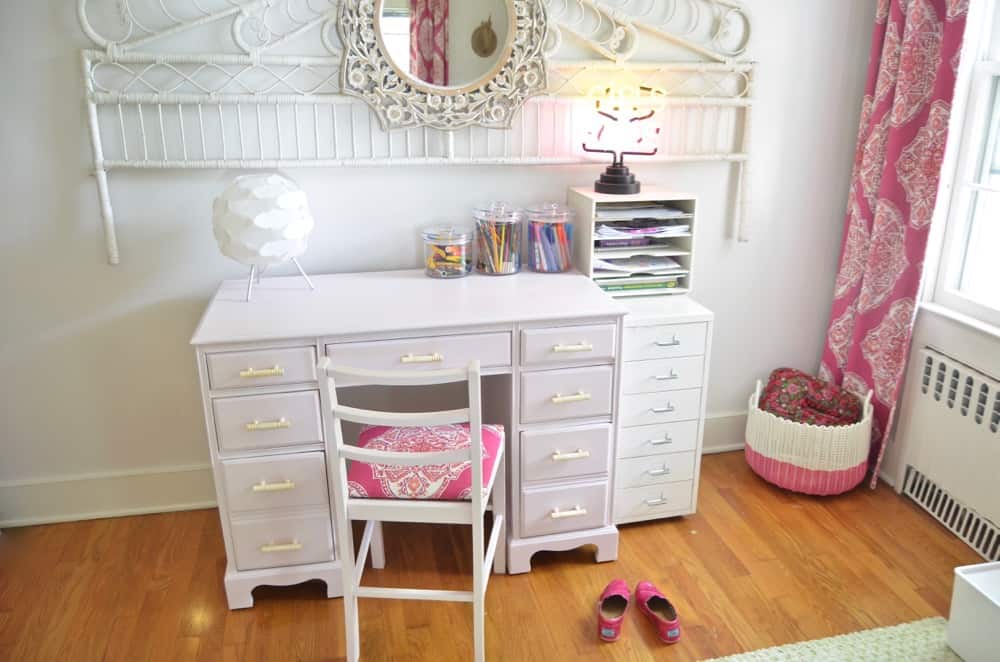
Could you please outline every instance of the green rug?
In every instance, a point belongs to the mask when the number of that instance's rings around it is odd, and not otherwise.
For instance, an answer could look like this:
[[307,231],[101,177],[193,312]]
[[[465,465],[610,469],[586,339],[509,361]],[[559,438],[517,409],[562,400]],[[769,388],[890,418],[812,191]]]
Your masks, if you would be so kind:
[[715,659],[706,662],[787,662],[818,661],[883,662],[962,662],[946,644],[945,637],[947,621],[938,617],[893,626],[867,630],[831,637],[753,651]]

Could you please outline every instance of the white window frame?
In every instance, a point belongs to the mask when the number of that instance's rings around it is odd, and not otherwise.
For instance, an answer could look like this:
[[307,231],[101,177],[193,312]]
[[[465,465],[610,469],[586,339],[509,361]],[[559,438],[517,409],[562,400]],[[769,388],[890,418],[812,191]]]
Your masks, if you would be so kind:
[[970,6],[962,55],[953,102],[949,131],[950,137],[942,169],[935,220],[931,235],[926,265],[925,302],[1000,329],[1000,310],[963,294],[957,287],[972,219],[972,205],[978,185],[974,184],[979,158],[969,158],[970,150],[978,153],[982,148],[982,135],[989,130],[989,110],[995,84],[1000,87],[1000,54],[991,42],[1000,40],[1000,15],[996,0],[974,0]]

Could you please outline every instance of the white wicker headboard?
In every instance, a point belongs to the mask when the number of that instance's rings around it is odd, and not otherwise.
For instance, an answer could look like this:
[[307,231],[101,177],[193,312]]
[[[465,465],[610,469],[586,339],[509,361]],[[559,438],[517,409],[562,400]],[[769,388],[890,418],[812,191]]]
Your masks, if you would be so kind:
[[658,89],[659,153],[647,160],[666,162],[721,161],[736,164],[737,188],[733,212],[737,238],[749,239],[747,172],[754,63],[741,59],[750,36],[750,20],[739,2],[728,0],[546,0],[550,27],[546,42],[550,94],[528,101],[509,130],[472,127],[450,132],[426,128],[384,132],[364,103],[340,94],[340,43],[336,28],[338,0],[77,0],[80,25],[95,47],[81,52],[86,102],[109,263],[119,263],[113,210],[107,182],[108,171],[121,168],[153,169],[338,167],[407,164],[561,164],[587,161],[576,137],[589,90],[609,82]]

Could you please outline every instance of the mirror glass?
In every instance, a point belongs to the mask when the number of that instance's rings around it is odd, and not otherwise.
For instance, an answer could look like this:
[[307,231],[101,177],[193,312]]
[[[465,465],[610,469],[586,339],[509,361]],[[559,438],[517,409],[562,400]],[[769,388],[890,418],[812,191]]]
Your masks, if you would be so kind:
[[388,56],[398,70],[429,85],[447,87],[462,87],[479,82],[493,71],[508,45],[509,20],[507,0],[383,0],[378,21],[381,40]]

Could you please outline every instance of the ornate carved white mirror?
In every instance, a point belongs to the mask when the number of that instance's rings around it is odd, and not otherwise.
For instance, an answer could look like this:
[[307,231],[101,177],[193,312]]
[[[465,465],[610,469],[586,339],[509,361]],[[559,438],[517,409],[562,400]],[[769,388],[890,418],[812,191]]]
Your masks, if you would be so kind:
[[456,129],[472,125],[499,128],[509,127],[514,115],[528,97],[545,92],[546,70],[542,49],[547,26],[543,0],[345,0],[340,7],[339,27],[344,47],[342,62],[342,92],[365,99],[385,129],[425,126],[441,129]]

